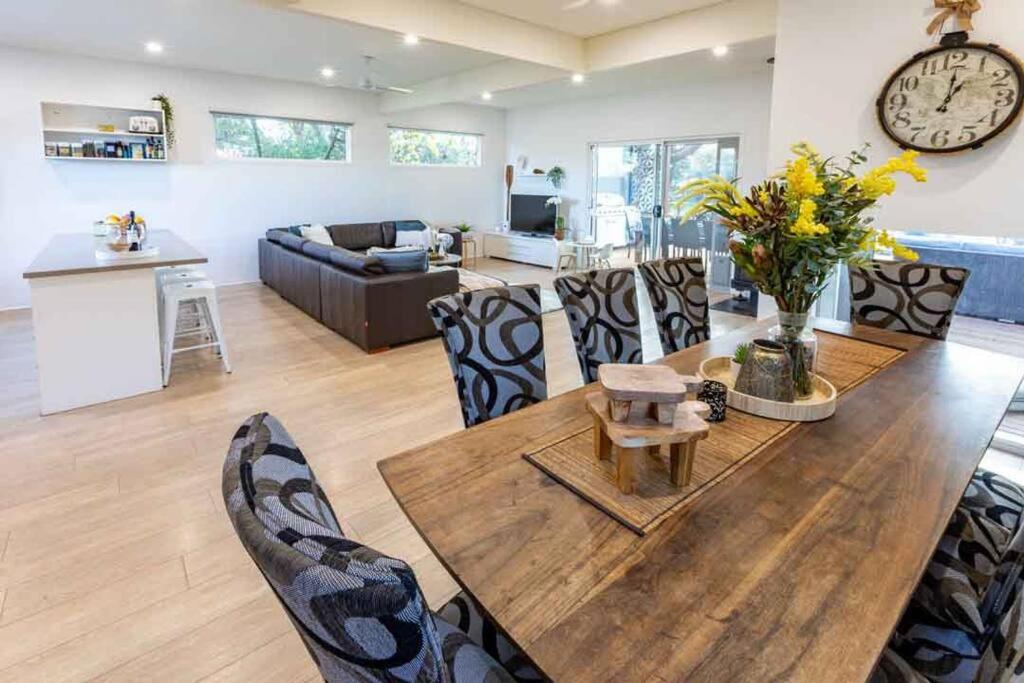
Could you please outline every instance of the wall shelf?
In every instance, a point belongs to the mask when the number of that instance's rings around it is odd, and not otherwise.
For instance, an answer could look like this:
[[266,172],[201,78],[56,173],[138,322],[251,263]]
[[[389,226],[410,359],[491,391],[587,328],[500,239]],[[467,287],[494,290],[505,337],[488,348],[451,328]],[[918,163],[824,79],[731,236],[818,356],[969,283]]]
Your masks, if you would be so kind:
[[[41,102],[43,144],[43,157],[48,160],[105,161],[166,163],[166,121],[162,109],[150,107],[130,108],[68,103]],[[132,117],[146,117],[156,120],[156,132],[138,132],[129,130]],[[100,130],[101,126],[113,126],[113,131]]]

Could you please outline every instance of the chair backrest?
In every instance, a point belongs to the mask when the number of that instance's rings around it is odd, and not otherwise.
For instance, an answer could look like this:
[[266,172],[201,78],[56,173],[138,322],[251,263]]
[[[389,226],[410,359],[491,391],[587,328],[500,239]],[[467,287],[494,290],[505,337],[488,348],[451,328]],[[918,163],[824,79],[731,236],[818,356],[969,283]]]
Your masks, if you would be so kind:
[[946,338],[956,305],[970,274],[967,269],[917,263],[873,261],[863,266],[850,265],[851,320],[856,323],[943,340]]
[[608,243],[601,246],[598,250],[597,257],[603,260],[607,260],[611,259],[614,254],[614,243]]
[[227,510],[240,540],[281,602],[326,681],[446,681],[448,677],[437,632],[410,566],[345,538],[328,501],[303,456],[279,422],[265,412],[251,417],[236,432],[224,465],[222,487]]
[[710,338],[709,309],[703,260],[699,256],[648,262],[640,264],[639,268],[651,301],[663,351],[667,355],[706,341]]
[[470,427],[547,399],[543,333],[539,285],[525,285],[480,290],[443,296],[428,302],[428,310],[441,335],[455,381],[465,424]]
[[632,267],[571,274],[554,279],[554,287],[565,309],[585,384],[597,381],[598,366],[605,363],[639,364],[643,363],[635,277]]

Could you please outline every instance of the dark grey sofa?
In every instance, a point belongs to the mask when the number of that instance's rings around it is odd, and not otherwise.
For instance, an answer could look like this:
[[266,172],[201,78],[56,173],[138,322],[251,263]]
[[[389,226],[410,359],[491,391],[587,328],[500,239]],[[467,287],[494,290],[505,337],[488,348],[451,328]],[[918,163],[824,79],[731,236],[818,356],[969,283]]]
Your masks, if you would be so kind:
[[[371,247],[391,248],[395,245],[396,222],[362,224],[342,224],[327,226],[334,246],[312,242],[295,234],[288,228],[271,229],[258,243],[260,277],[263,282],[306,313],[367,351],[381,350],[397,344],[435,336],[436,332],[425,306],[431,299],[458,291],[458,272],[452,271],[386,273],[380,258],[364,253]],[[453,253],[461,252],[461,235],[455,231]]]

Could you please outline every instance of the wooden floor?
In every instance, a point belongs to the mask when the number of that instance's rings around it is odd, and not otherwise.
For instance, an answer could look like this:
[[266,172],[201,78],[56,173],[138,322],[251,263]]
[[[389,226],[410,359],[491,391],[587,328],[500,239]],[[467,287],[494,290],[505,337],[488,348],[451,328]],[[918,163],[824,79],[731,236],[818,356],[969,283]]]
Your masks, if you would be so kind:
[[[318,675],[297,635],[234,536],[220,494],[220,468],[233,432],[248,415],[266,409],[279,417],[308,457],[350,536],[411,563],[431,605],[440,605],[455,592],[455,586],[398,509],[375,468],[377,460],[463,428],[454,388],[440,341],[430,340],[368,356],[259,284],[221,288],[221,309],[236,371],[225,376],[215,358],[202,351],[175,361],[170,387],[158,393],[43,418],[39,416],[30,313],[22,310],[0,314],[0,536],[0,681],[195,681],[314,681]],[[563,312],[545,315],[544,326],[550,391],[553,396],[581,385],[580,376]],[[1003,325],[993,329],[958,320],[954,335],[975,343],[1023,348],[1024,330]],[[478,269],[513,282],[537,282],[549,288],[551,271],[481,258]],[[749,319],[713,312],[712,327],[719,334],[746,324]],[[645,349],[657,349],[656,336],[645,330]]]

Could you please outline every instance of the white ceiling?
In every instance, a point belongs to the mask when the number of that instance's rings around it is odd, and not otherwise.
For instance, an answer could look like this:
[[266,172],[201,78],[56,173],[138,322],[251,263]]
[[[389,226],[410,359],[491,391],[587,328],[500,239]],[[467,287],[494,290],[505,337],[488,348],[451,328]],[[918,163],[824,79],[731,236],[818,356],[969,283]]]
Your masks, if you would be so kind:
[[725,0],[458,0],[463,3],[578,36],[589,37],[652,21],[683,12],[721,3]]
[[684,87],[688,83],[712,80],[723,80],[736,75],[773,69],[766,61],[774,56],[775,38],[767,38],[732,46],[728,55],[723,58],[716,58],[708,51],[701,51],[590,74],[583,85],[572,85],[567,78],[494,93],[491,105],[506,108],[516,108],[572,100],[581,100],[618,95],[627,98],[634,92]]
[[[355,88],[363,75],[362,54],[377,57],[376,68],[379,84],[407,86],[460,71],[481,67],[501,59],[495,55],[455,46],[425,42],[410,48],[393,32],[272,8],[244,0],[0,0],[0,44],[26,47],[100,57],[204,69],[322,84],[319,68],[329,65],[338,72],[332,84]],[[147,40],[159,41],[166,47],[162,55],[152,57],[143,50]]]

